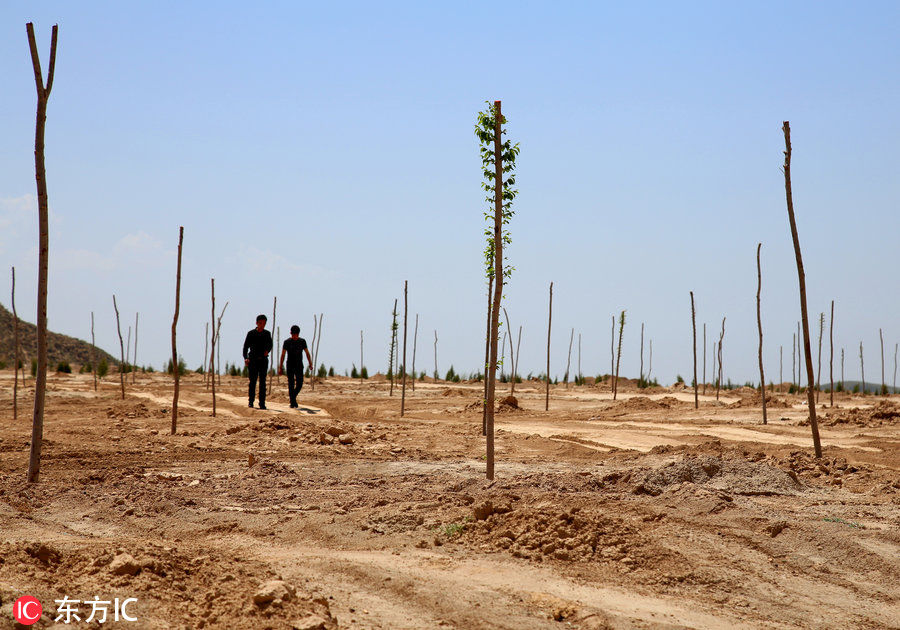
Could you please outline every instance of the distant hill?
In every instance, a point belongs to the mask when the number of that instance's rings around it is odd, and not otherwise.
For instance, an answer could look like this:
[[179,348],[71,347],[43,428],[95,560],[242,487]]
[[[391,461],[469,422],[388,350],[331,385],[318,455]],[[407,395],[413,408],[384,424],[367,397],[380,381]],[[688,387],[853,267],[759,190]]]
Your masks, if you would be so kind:
[[[865,386],[866,393],[879,393],[881,389],[881,381],[874,382],[867,380]],[[856,388],[861,388],[863,384],[859,381],[851,381],[845,380],[844,385],[844,390],[851,392]],[[889,393],[896,393],[900,392],[900,388],[893,388],[890,384],[885,384]],[[823,384],[823,389],[827,387],[827,384]]]
[[[50,369],[54,369],[59,362],[64,361],[79,365],[91,362],[91,343],[76,338],[48,331],[48,358]],[[8,366],[12,366],[14,351],[14,318],[12,313],[0,303],[0,360],[6,362]],[[30,363],[31,359],[36,356],[37,334],[37,329],[34,324],[23,321],[20,315],[19,322],[19,334],[20,352],[26,366]],[[96,354],[98,362],[105,358],[110,365],[118,365],[118,361],[113,356],[97,347]]]

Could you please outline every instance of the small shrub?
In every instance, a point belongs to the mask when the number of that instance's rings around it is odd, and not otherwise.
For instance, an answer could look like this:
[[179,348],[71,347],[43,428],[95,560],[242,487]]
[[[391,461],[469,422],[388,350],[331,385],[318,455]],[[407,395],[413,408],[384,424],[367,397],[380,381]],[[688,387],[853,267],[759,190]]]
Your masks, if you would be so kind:
[[835,387],[835,391],[838,392],[842,392],[844,391],[844,387],[842,383],[838,383]]
[[[187,371],[186,363],[183,358],[179,356],[178,361],[178,365],[179,375],[185,375]],[[169,359],[166,368],[166,372],[169,374],[174,374],[173,367],[171,359]]]
[[97,374],[100,379],[104,378],[107,374],[109,370],[109,366],[107,361],[104,357],[99,363],[97,369]]
[[38,364],[37,359],[32,359],[30,372],[32,377],[36,377],[37,369]]
[[455,371],[453,366],[451,365],[445,376],[445,380],[449,382],[458,382],[459,378]]
[[368,377],[369,377],[367,368],[364,365],[361,369],[360,374],[360,378],[364,379],[368,379]]
[[352,364],[352,369],[350,373],[350,377],[354,379],[359,378],[359,374],[355,365],[356,364]]
[[328,376],[330,377],[334,377],[335,375],[335,371],[333,366],[331,366],[328,371]]
[[683,383],[685,382],[683,377],[679,374],[677,375],[676,376],[676,383]]
[[202,365],[201,365],[197,368],[195,369],[195,373],[198,374],[205,374],[204,366]]
[[859,393],[860,391],[860,386],[861,385],[858,384],[854,385],[852,392],[855,393]]
[[321,364],[317,372],[317,377],[320,378],[325,378],[327,375],[327,370],[324,364],[324,363],[322,364]]
[[143,371],[146,373],[153,373],[156,371],[155,370],[152,365],[148,365],[143,368]]
[[6,367],[6,362],[1,360],[0,361],[0,369],[5,369]]
[[70,364],[66,361],[60,361],[57,366],[56,373],[71,373],[72,371]]

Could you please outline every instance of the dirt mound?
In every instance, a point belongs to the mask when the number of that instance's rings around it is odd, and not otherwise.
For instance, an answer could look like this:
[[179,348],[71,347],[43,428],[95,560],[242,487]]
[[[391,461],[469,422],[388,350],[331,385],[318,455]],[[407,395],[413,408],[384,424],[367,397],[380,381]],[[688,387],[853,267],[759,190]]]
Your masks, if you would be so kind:
[[667,396],[659,400],[654,400],[644,396],[635,396],[619,402],[618,401],[616,408],[622,410],[634,411],[668,409],[674,407],[687,405],[688,403],[671,396]]
[[[751,390],[751,394],[742,394],[741,399],[728,405],[728,408],[740,408],[757,407],[761,408],[762,404],[762,396],[758,390]],[[767,409],[772,408],[791,408],[792,404],[767,392],[766,399],[766,403]],[[742,391],[749,388],[741,388]]]
[[636,494],[659,495],[674,486],[678,486],[686,482],[743,495],[793,495],[802,491],[803,487],[796,477],[784,471],[764,463],[751,462],[737,459],[727,459],[711,456],[686,456],[680,460],[652,470],[646,473],[632,491]]
[[[539,561],[548,560],[615,563],[616,568],[626,572],[644,568],[653,569],[667,560],[676,561],[676,556],[671,552],[657,547],[636,529],[620,520],[576,507],[566,510],[545,507],[518,509],[491,513],[483,519],[465,525],[460,535],[463,541],[483,549],[510,552],[513,556]],[[476,518],[480,515],[476,507]]]
[[893,426],[900,424],[900,405],[890,401],[880,400],[871,408],[857,408],[832,410],[825,414],[822,422],[828,426],[832,426],[844,424],[864,427]]
[[149,406],[144,402],[135,402],[127,401],[118,401],[107,407],[106,412],[107,417],[119,420],[130,418],[142,418],[161,417],[163,413],[160,408],[153,406]]
[[[29,594],[49,603],[65,594],[71,599],[85,601],[97,594],[103,600],[138,598],[127,611],[140,619],[138,626],[148,628],[175,627],[246,627],[291,628],[291,620],[312,615],[321,617],[324,629],[337,627],[325,598],[317,598],[271,576],[270,580],[262,583],[254,574],[264,576],[269,572],[262,565],[203,550],[194,552],[149,543],[109,549],[100,545],[71,548],[40,543],[26,545],[3,543],[0,547],[0,592],[4,601],[23,594],[15,585],[27,585]],[[91,611],[91,605],[75,604],[80,610],[79,615],[83,620]],[[44,610],[47,621],[52,623],[55,607],[49,606]],[[263,587],[269,587],[275,596],[266,598]],[[284,587],[282,593],[274,592],[275,581]],[[35,587],[42,582],[53,587]]]

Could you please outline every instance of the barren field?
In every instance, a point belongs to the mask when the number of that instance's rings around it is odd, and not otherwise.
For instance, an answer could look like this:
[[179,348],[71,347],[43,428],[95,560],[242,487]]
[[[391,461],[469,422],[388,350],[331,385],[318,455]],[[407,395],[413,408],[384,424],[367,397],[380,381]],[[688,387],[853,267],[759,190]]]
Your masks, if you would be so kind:
[[[300,410],[289,409],[284,378],[269,397],[269,410],[247,409],[245,379],[223,377],[215,417],[200,375],[183,378],[178,435],[170,435],[171,378],[141,373],[120,401],[117,378],[109,376],[95,394],[88,376],[50,375],[40,484],[25,484],[31,426],[32,380],[19,401],[19,422],[12,422],[12,372],[0,371],[0,628],[12,628],[12,602],[23,593],[35,596],[44,604],[44,618],[33,627],[238,628],[899,628],[900,622],[900,406],[888,398],[839,396],[836,408],[819,410],[825,458],[814,460],[804,398],[777,394],[763,427],[758,396],[748,389],[703,397],[696,411],[690,391],[662,388],[641,392],[629,386],[614,403],[607,386],[553,387],[549,413],[543,410],[543,389],[536,384],[517,385],[518,409],[502,406],[497,416],[497,477],[492,484],[485,481],[479,384],[418,383],[414,393],[407,389],[407,417],[399,418],[400,391],[390,398],[386,381],[334,378],[302,393]],[[57,598],[81,600],[136,597],[136,623],[54,624]]]

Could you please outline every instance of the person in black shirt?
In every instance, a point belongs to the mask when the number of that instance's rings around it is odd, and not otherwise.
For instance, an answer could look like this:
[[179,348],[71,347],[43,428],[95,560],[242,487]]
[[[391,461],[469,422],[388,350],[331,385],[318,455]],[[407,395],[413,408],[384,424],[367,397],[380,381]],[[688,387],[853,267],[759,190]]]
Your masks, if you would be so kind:
[[290,408],[298,408],[297,397],[302,388],[303,382],[303,360],[302,355],[304,351],[311,367],[312,361],[308,348],[306,340],[299,337],[300,329],[298,325],[293,325],[290,330],[292,336],[284,341],[279,364],[279,374],[284,373],[284,367],[285,355],[287,355],[287,375],[290,403]]
[[266,395],[266,377],[268,369],[268,356],[273,347],[273,343],[271,333],[265,329],[267,318],[265,314],[259,314],[256,320],[256,327],[248,332],[243,347],[243,354],[249,375],[249,407],[253,408],[257,380],[259,380],[259,409],[266,409],[265,403]]

